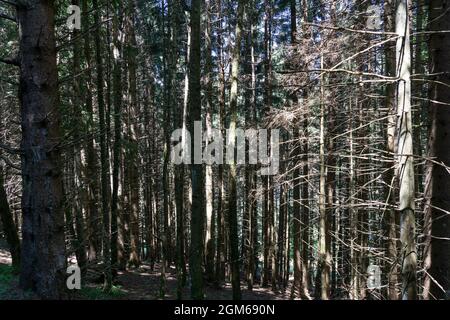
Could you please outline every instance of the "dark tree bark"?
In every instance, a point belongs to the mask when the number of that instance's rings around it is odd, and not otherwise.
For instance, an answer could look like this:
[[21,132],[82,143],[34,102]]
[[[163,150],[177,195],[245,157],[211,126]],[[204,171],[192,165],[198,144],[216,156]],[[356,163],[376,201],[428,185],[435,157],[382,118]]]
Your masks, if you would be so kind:
[[430,30],[436,32],[431,34],[429,45],[430,54],[432,58],[430,74],[437,74],[435,81],[432,85],[431,94],[431,130],[429,138],[429,157],[433,162],[429,161],[426,185],[426,197],[427,201],[425,226],[427,239],[426,240],[425,263],[429,274],[426,278],[424,295],[425,299],[449,299],[450,293],[450,206],[450,180],[448,168],[450,164],[450,146],[449,142],[450,118],[450,109],[446,104],[450,103],[450,92],[447,86],[450,85],[450,62],[448,58],[450,53],[450,33],[437,33],[437,32],[450,29],[450,15],[447,1],[439,0],[430,1]]
[[22,208],[23,218],[22,233],[23,241],[20,284],[22,288],[34,290],[40,297],[47,299],[59,299],[65,297],[65,260],[64,217],[62,207],[62,193],[60,136],[60,122],[54,20],[54,1],[33,0],[17,7],[17,16],[21,32],[20,45],[20,86],[19,93],[22,121],[22,167],[23,185]]
[[[99,189],[98,180],[98,161],[96,157],[93,136],[89,136],[86,142],[86,163],[86,181],[88,188],[88,232],[87,236],[88,246],[88,258],[89,262],[95,262],[101,253],[101,216],[99,215],[98,204],[98,195]],[[92,71],[91,46],[90,33],[86,31],[89,24],[88,15],[83,15],[83,26],[86,28],[83,33],[84,41],[84,57],[87,65],[86,76],[86,83],[85,108],[89,118],[87,126],[91,132],[95,130],[93,103],[93,97],[92,92],[93,88]],[[82,0],[82,11],[87,13],[88,9],[87,0]]]
[[[110,291],[112,286],[111,259],[111,243],[115,243],[111,236],[110,228],[111,229],[109,205],[109,196],[110,194],[108,178],[109,167],[108,160],[109,156],[108,152],[108,148],[106,140],[106,117],[104,95],[104,77],[103,70],[102,51],[100,33],[100,28],[95,28],[94,33],[97,79],[96,78],[97,94],[97,100],[99,116],[98,120],[100,132],[100,154],[101,176],[101,187],[102,209],[103,226],[102,230],[103,250],[103,258],[105,265],[105,280],[104,291]],[[94,22],[96,26],[100,26],[100,14],[97,0],[93,0],[94,18]]]
[[[192,200],[190,259],[191,289],[191,298],[197,300],[202,300],[204,297],[202,273],[203,249],[203,238],[205,207],[205,195],[203,165],[201,164],[191,164]],[[201,39],[200,20],[200,0],[192,0],[190,19],[191,33],[191,43],[189,61],[189,92],[188,96],[189,118],[190,131],[193,136],[194,133],[194,121],[201,121],[201,86],[200,82],[201,74],[200,66],[201,52],[200,37]],[[191,150],[194,154],[194,140],[192,136],[191,143]],[[192,155],[192,162],[194,163],[194,156]]]
[[[394,208],[396,195],[394,185],[395,174],[392,162],[386,162],[386,171],[384,176],[385,186],[384,190],[386,205],[383,224],[385,240],[386,256],[387,260],[384,264],[384,274],[387,278],[386,296],[391,300],[398,300],[398,293],[396,289],[397,277],[397,244],[398,234],[396,226],[398,225]],[[392,154],[394,153],[395,125],[395,84],[388,83],[386,86],[386,101],[385,103],[388,114],[386,136],[386,150]],[[395,15],[395,5],[394,0],[388,0],[385,4],[384,27],[386,32],[393,32],[395,29],[394,23]],[[392,45],[386,45],[385,50],[386,61],[385,64],[386,74],[393,77],[396,73],[395,66],[395,52]]]

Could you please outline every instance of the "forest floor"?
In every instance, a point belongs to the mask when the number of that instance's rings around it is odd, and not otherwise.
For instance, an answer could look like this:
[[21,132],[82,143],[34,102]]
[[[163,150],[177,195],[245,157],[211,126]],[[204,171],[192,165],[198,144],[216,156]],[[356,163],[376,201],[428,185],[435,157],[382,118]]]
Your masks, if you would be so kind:
[[[160,299],[160,287],[161,279],[158,265],[156,265],[152,271],[149,264],[144,263],[138,268],[120,272],[115,280],[113,290],[109,295],[102,292],[101,283],[88,282],[83,288],[73,294],[72,299],[105,300],[151,300]],[[12,272],[10,253],[1,245],[0,239],[0,300],[37,299],[32,293],[21,290],[18,285],[18,276]],[[289,299],[289,290],[275,293],[268,288],[261,288],[256,285],[252,291],[247,289],[245,285],[242,285],[242,298],[245,300],[282,300]],[[206,285],[205,291],[206,299],[215,300],[230,300],[232,297],[232,289],[230,283],[225,283],[219,289],[212,285]],[[166,282],[165,299],[169,300],[176,299],[177,286],[176,271],[173,267],[168,270],[166,277]],[[186,286],[183,290],[183,299],[189,299],[190,295],[189,288]]]

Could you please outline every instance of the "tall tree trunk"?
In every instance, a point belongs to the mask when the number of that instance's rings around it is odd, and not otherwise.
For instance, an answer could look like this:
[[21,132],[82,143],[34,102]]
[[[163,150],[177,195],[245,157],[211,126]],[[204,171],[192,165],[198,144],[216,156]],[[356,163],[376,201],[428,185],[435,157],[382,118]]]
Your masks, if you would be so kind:
[[[294,279],[292,287],[291,298],[295,298],[300,297],[301,283],[301,277],[302,273],[301,266],[302,265],[301,260],[301,168],[300,164],[301,148],[299,128],[295,128],[294,137],[293,156],[295,160],[295,169],[293,173],[294,178],[293,195],[293,255]],[[290,0],[290,15],[291,37],[291,44],[296,46],[297,40],[297,23],[296,0]],[[298,102],[297,94],[293,94],[291,98],[294,107]]]
[[140,129],[137,123],[139,116],[138,96],[137,87],[137,69],[136,62],[138,51],[136,40],[135,27],[136,21],[135,4],[135,0],[129,0],[127,5],[126,24],[126,33],[127,39],[126,52],[128,71],[128,89],[127,122],[127,165],[129,169],[129,179],[128,190],[130,203],[129,207],[130,213],[130,253],[128,263],[131,266],[138,267],[140,264],[140,241],[139,222],[140,204],[139,193],[140,187],[139,183],[138,160],[138,142],[140,139]]
[[[186,281],[185,244],[184,246],[185,238],[185,225],[184,221],[186,209],[184,204],[185,194],[185,169],[184,164],[175,166],[175,188],[176,216],[176,253],[177,283],[177,299],[182,299],[182,294]],[[187,116],[189,84],[188,72],[185,72],[183,102],[175,113],[175,118],[178,128],[182,128],[183,135],[182,140],[183,145],[185,146],[186,132],[187,129],[186,124]],[[187,37],[187,41],[185,59],[187,65],[189,62],[190,38],[190,30],[188,24]],[[175,3],[176,16],[181,15],[181,8]]]
[[[105,279],[104,290],[107,292],[111,290],[112,285],[111,262],[111,240],[109,202],[109,184],[108,180],[109,164],[108,148],[106,140],[106,117],[104,97],[103,69],[102,52],[100,33],[100,28],[95,28],[94,33],[94,38],[96,59],[97,77],[96,81],[97,87],[97,100],[99,115],[100,145],[101,184],[102,211],[103,223],[102,233],[103,247],[103,258],[105,266]],[[96,26],[100,26],[100,15],[98,3],[98,0],[93,0],[94,22]]]
[[448,57],[450,53],[450,34],[437,32],[450,29],[450,19],[448,3],[442,0],[429,1],[431,28],[432,33],[429,44],[430,53],[432,57],[430,73],[437,75],[431,89],[431,130],[429,139],[429,159],[433,159],[433,162],[429,161],[428,166],[426,185],[426,198],[427,202],[426,211],[426,235],[425,268],[429,271],[425,281],[424,299],[450,299],[450,293],[450,194],[450,181],[449,177],[450,155],[449,137],[450,119],[450,110],[448,105],[440,105],[450,103],[450,93],[448,89],[450,82],[449,78],[450,64]]
[[[215,233],[213,211],[214,188],[213,183],[213,174],[212,165],[207,164],[205,174],[206,202],[206,224],[205,247],[206,269],[206,273],[208,281],[212,281],[214,278],[214,241]],[[205,0],[205,12],[206,16],[205,27],[205,43],[206,47],[205,60],[205,84],[206,120],[205,118],[207,136],[210,137],[212,133],[212,100],[213,92],[212,51],[211,8],[211,0]]]
[[[82,156],[84,153],[79,142],[81,138],[78,130],[75,129],[73,133],[73,139],[75,142],[71,149],[72,154],[71,156],[74,168],[73,175],[74,184],[71,187],[75,190],[71,190],[74,195],[72,204],[72,208],[75,220],[76,232],[76,240],[74,241],[77,263],[81,270],[82,277],[85,275],[87,262],[85,236],[85,226],[83,214],[88,196],[85,188],[83,175],[85,171]],[[82,104],[82,100],[80,84],[78,79],[73,78],[73,95],[72,100],[73,106],[73,112],[71,116],[71,120],[72,128],[80,128],[82,125],[82,115],[80,107]],[[81,65],[81,41],[78,29],[72,30],[73,52],[73,72],[76,76],[80,73]],[[72,0],[72,4],[79,6],[79,0]]]
[[[311,228],[309,218],[310,211],[309,198],[309,131],[309,110],[308,103],[304,103],[304,111],[302,123],[303,139],[301,143],[302,162],[302,174],[303,178],[300,186],[301,211],[300,227],[301,257],[301,293],[303,298],[310,299],[309,288],[309,271],[309,254],[310,250],[309,246],[310,242],[309,237]],[[304,39],[309,39],[306,23],[309,21],[308,16],[308,4],[307,0],[302,0],[302,13],[303,23],[302,30]],[[308,94],[307,87],[303,91],[303,101],[306,101]]]
[[[101,220],[101,216],[99,216],[98,203],[98,179],[97,162],[94,144],[94,135],[88,137],[86,144],[86,181],[88,188],[88,232],[87,236],[88,244],[88,258],[89,262],[95,262],[100,255],[101,251],[101,230],[100,226]],[[93,104],[92,89],[93,91],[92,73],[91,69],[92,67],[90,34],[87,30],[83,30],[84,46],[84,57],[87,65],[86,76],[86,85],[85,108],[88,115],[88,127],[90,131],[95,130]],[[88,9],[87,0],[82,0],[82,11],[87,13]],[[89,24],[88,15],[83,15],[83,25],[86,29]]]
[[[205,208],[204,203],[205,197],[204,180],[203,165],[195,160],[195,138],[191,140],[191,150],[194,155],[192,158],[191,173],[192,192],[191,225],[190,265],[191,283],[191,298],[197,300],[202,300],[204,296],[202,268],[203,254],[203,235]],[[201,125],[201,87],[200,80],[201,74],[200,67],[201,51],[200,40],[201,36],[200,23],[200,0],[192,0],[190,19],[191,31],[191,42],[189,62],[189,95],[188,99],[190,132],[194,134],[195,121],[199,121]]]
[[[230,248],[231,270],[232,280],[233,300],[241,300],[240,279],[240,275],[239,266],[240,262],[238,244],[237,199],[237,172],[234,158],[229,165],[229,188],[228,211],[228,221]],[[243,20],[245,3],[242,1],[238,3],[237,19],[235,31],[235,42],[232,53],[231,64],[231,80],[230,103],[229,107],[231,116],[229,129],[227,138],[232,144],[234,153],[234,148],[236,140],[237,110],[239,66],[240,62],[240,52],[241,36],[243,29]]]
[[410,77],[411,59],[410,34],[410,26],[408,10],[408,0],[402,0],[398,2],[396,18],[396,33],[400,35],[397,41],[397,49],[396,61],[400,79],[398,83],[397,94],[397,139],[398,143],[397,154],[397,173],[399,185],[399,209],[401,216],[401,228],[400,237],[401,241],[402,277],[402,298],[410,300],[417,298],[416,272],[417,264],[417,259],[415,239],[415,200],[413,151],[412,113],[411,106],[411,81]]
[[[123,227],[118,225],[118,215],[122,215],[123,221],[124,219],[128,225],[128,218],[129,212],[126,212],[128,208],[122,211],[118,211],[120,174],[122,143],[122,119],[121,115],[122,111],[122,43],[119,35],[121,20],[121,5],[114,6],[113,27],[113,57],[114,61],[113,68],[113,105],[114,133],[113,156],[112,183],[111,214],[111,260],[113,267],[118,263],[121,269],[124,269],[127,257],[122,256],[119,262],[118,257],[118,228]],[[128,226],[124,231],[129,232]],[[123,193],[127,194],[124,189]],[[126,218],[123,217],[126,214]]]
[[[385,188],[384,192],[385,198],[384,220],[383,223],[386,252],[386,260],[383,273],[387,278],[386,294],[388,299],[393,300],[398,300],[398,293],[396,289],[398,268],[397,265],[397,220],[394,208],[396,197],[394,183],[395,176],[393,162],[386,162],[386,171],[384,176]],[[386,88],[386,100],[385,104],[388,115],[386,136],[386,149],[390,154],[394,154],[396,118],[395,85],[394,83],[387,83]],[[395,18],[394,11],[395,5],[394,0],[387,0],[385,6],[384,24],[386,32],[395,32],[394,20]],[[386,45],[385,50],[386,61],[385,66],[386,74],[393,77],[396,73],[395,53],[392,45]]]
[[[319,286],[315,289],[317,290],[316,295],[319,299],[325,300],[329,299],[330,255],[329,240],[328,242],[329,232],[329,224],[326,207],[326,180],[327,172],[325,154],[325,140],[326,136],[325,129],[325,113],[324,90],[325,84],[323,75],[321,79],[320,118],[320,132],[319,136],[320,140],[320,147],[319,156],[320,160],[319,203],[319,262],[317,278],[318,278],[316,282]],[[323,70],[323,55],[321,58],[321,65]]]
[[65,297],[65,258],[64,217],[62,207],[61,151],[59,144],[61,139],[58,88],[54,19],[54,6],[53,1],[34,0],[17,7],[17,15],[20,31],[20,86],[19,93],[22,121],[22,175],[23,183],[22,212],[23,216],[22,235],[23,240],[20,283],[22,288],[34,290],[40,297],[48,299],[59,299]]

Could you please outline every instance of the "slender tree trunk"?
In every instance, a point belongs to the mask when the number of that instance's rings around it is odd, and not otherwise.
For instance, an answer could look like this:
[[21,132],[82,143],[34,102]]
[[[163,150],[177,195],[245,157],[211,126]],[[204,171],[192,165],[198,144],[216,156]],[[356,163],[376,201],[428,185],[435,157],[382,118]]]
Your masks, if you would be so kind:
[[[304,103],[304,113],[302,119],[303,141],[301,142],[302,164],[302,174],[303,178],[300,186],[301,197],[300,195],[301,207],[300,231],[301,251],[301,293],[303,298],[310,299],[309,288],[310,279],[309,274],[310,271],[309,266],[310,239],[309,239],[311,227],[309,217],[310,213],[309,194],[309,133],[309,108],[307,103]],[[306,23],[309,21],[308,16],[308,3],[306,0],[302,0],[303,34],[303,38],[308,39],[307,28]],[[305,88],[303,92],[303,101],[306,102],[308,95],[307,88]]]
[[[239,261],[238,236],[237,205],[237,173],[235,160],[233,159],[229,166],[229,188],[228,211],[228,221],[230,248],[231,269],[233,296],[233,300],[241,300]],[[245,2],[242,1],[238,3],[237,20],[235,32],[235,43],[233,48],[231,66],[231,76],[230,107],[230,112],[231,118],[227,138],[233,145],[233,153],[236,140],[237,111],[239,67],[240,61],[240,50],[241,36],[243,29],[243,21]]]
[[[86,163],[86,182],[88,186],[88,232],[87,236],[88,242],[88,258],[89,262],[95,262],[100,255],[101,251],[101,238],[100,240],[101,230],[100,226],[101,222],[101,216],[99,215],[98,204],[98,176],[96,155],[96,151],[94,145],[94,136],[89,136],[86,143]],[[93,99],[92,92],[93,88],[92,71],[91,47],[90,34],[87,30],[83,30],[84,44],[84,57],[87,65],[86,76],[86,93],[85,108],[88,115],[88,127],[92,132],[96,127],[94,123]],[[87,0],[82,0],[82,11],[87,13],[88,9]],[[83,15],[83,25],[86,29],[89,24],[88,15]]]
[[[320,160],[319,203],[319,264],[317,277],[321,279],[316,281],[320,286],[316,288],[317,292],[317,297],[323,300],[329,300],[329,283],[330,251],[328,238],[329,228],[329,222],[327,218],[326,201],[326,180],[327,172],[325,154],[325,139],[326,135],[325,130],[325,121],[324,88],[325,84],[323,75],[322,77],[321,86],[321,100],[320,123],[320,149],[319,156]],[[320,61],[323,69],[323,55]]]
[[[119,37],[122,9],[121,5],[114,6],[113,27],[113,57],[114,61],[113,68],[113,105],[114,133],[113,156],[112,183],[111,214],[111,262],[114,268],[118,262],[120,269],[124,269],[127,257],[122,257],[119,262],[118,255],[118,228],[123,226],[118,226],[118,215],[122,216],[121,221],[126,219],[128,225],[128,216],[129,212],[126,212],[128,208],[122,211],[118,211],[120,174],[120,169],[122,158],[121,154],[122,148],[122,75],[123,70],[122,61],[122,43]],[[125,227],[126,232],[129,233],[129,228]],[[124,189],[122,193],[127,193]],[[127,218],[122,217],[127,214]]]
[[402,36],[397,41],[397,67],[400,79],[398,83],[397,94],[397,139],[398,143],[397,154],[397,173],[399,185],[399,209],[401,216],[401,228],[400,237],[401,241],[402,277],[402,298],[409,300],[417,298],[416,270],[417,266],[417,259],[415,239],[415,198],[414,175],[413,150],[412,114],[411,105],[411,87],[410,70],[411,66],[410,25],[408,11],[408,0],[402,0],[398,2],[396,18],[396,33]]
[[[100,144],[101,183],[101,190],[103,221],[102,237],[103,241],[103,258],[105,266],[105,279],[104,290],[108,292],[111,290],[112,285],[111,262],[111,240],[109,202],[109,193],[108,171],[109,173],[108,149],[106,139],[106,121],[104,95],[103,67],[101,41],[99,28],[95,28],[94,35],[97,73],[97,99],[99,114]],[[98,2],[97,0],[93,0],[94,22],[96,26],[100,26],[100,18]]]
[[138,96],[137,87],[137,70],[136,63],[138,51],[136,40],[135,27],[136,22],[135,9],[135,0],[129,0],[127,5],[126,24],[126,31],[127,39],[126,50],[128,70],[128,88],[127,133],[128,142],[127,147],[127,165],[129,168],[129,183],[128,188],[130,203],[130,254],[128,264],[135,267],[140,266],[140,239],[139,224],[140,202],[139,191],[140,187],[139,183],[138,162],[138,142],[140,139],[140,129],[137,123],[139,116]]
[[[218,192],[217,199],[218,197],[217,210],[217,229],[216,252],[215,281],[217,288],[225,278],[225,213],[224,215],[225,207],[225,196],[224,173],[224,167],[222,164],[218,169]],[[217,27],[218,31],[217,38],[219,54],[219,87],[218,93],[219,113],[218,117],[219,129],[224,137],[225,117],[225,67],[224,46],[222,32],[223,32],[222,27],[223,18],[222,13],[222,0],[216,0],[217,14]]]
[[[441,34],[433,32],[429,44],[429,50],[432,57],[430,74],[437,74],[435,81],[432,85],[431,92],[431,130],[429,140],[429,158],[434,160],[428,162],[425,197],[427,201],[425,226],[426,232],[425,267],[429,274],[425,279],[425,288],[423,294],[425,299],[450,299],[450,293],[450,206],[450,182],[448,168],[450,164],[449,130],[450,126],[450,110],[447,105],[440,105],[450,103],[450,93],[447,87],[450,83],[449,78],[450,62],[448,58],[450,51],[450,37],[448,33]],[[435,0],[429,2],[431,26],[430,30],[436,32],[450,30],[450,19],[447,1]]]
[[[213,216],[213,201],[214,197],[213,190],[213,174],[212,165],[206,165],[205,177],[206,199],[206,224],[205,247],[206,269],[206,273],[208,281],[212,281],[214,278],[214,240],[215,234]],[[212,128],[212,108],[213,82],[212,66],[212,41],[211,18],[211,0],[205,0],[205,7],[206,20],[205,25],[205,43],[206,47],[205,60],[205,81],[206,123],[206,128],[207,136],[210,137]]]
[[[81,270],[82,277],[86,273],[87,261],[85,235],[85,226],[83,214],[88,196],[84,184],[83,174],[85,170],[82,157],[83,151],[79,143],[81,139],[78,129],[73,131],[73,138],[75,143],[72,147],[72,158],[74,169],[73,174],[74,184],[72,185],[74,197],[72,204],[72,208],[75,220],[76,232],[76,238],[74,242],[77,263]],[[79,128],[82,124],[82,114],[80,108],[82,104],[81,90],[79,80],[75,78],[73,81],[73,95],[72,99],[73,107],[73,111],[71,119],[73,128]],[[73,50],[73,71],[76,76],[80,73],[81,53],[81,39],[78,31],[75,28],[72,32]],[[73,0],[71,4],[79,6],[79,0]]]
[[[396,197],[394,183],[395,176],[393,162],[386,162],[386,172],[384,176],[385,188],[384,192],[385,196],[385,205],[383,226],[384,230],[386,253],[386,260],[383,273],[387,278],[386,294],[388,299],[393,300],[398,300],[398,293],[396,289],[398,268],[397,267],[397,241],[398,237],[397,232],[396,214],[394,209]],[[390,154],[394,154],[396,118],[395,85],[393,82],[386,85],[386,101],[385,103],[388,114],[387,127],[386,135],[387,133],[386,149]],[[394,21],[395,17],[394,12],[395,5],[394,0],[386,0],[384,22],[386,32],[394,32]],[[395,76],[396,72],[395,53],[392,45],[386,45],[385,50],[386,61],[385,64],[386,74],[389,76]]]
[[[205,208],[204,203],[205,197],[204,180],[203,165],[195,160],[195,137],[191,141],[191,150],[194,155],[191,160],[195,162],[191,166],[192,202],[190,260],[191,288],[191,298],[197,300],[202,300],[204,296],[202,268],[203,254],[203,235]],[[191,31],[191,42],[189,62],[189,95],[188,100],[190,124],[190,133],[194,134],[195,121],[201,121],[201,88],[200,79],[201,75],[200,66],[201,51],[200,40],[201,35],[200,24],[200,0],[193,0],[191,6],[191,15],[190,19]]]

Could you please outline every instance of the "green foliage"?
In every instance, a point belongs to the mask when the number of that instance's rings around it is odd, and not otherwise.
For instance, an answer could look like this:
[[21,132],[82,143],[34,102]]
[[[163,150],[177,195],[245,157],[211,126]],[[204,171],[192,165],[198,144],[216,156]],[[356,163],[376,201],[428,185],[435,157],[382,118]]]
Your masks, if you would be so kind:
[[85,298],[89,300],[108,300],[118,298],[125,296],[126,293],[122,290],[120,286],[112,286],[112,288],[110,292],[109,293],[105,293],[101,287],[85,287],[80,290],[80,294],[81,294],[83,298]]
[[11,283],[14,279],[15,277],[12,266],[0,264],[0,298],[8,292],[11,285]]

